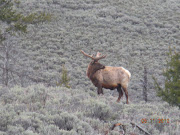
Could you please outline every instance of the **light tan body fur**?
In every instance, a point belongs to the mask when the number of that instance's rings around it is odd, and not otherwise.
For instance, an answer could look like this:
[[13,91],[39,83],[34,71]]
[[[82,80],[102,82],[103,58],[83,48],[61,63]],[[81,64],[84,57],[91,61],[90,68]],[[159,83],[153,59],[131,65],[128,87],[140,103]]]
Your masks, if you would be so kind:
[[93,76],[96,76],[94,77],[98,78],[99,82],[101,83],[103,88],[112,89],[113,89],[117,88],[120,83],[123,88],[127,88],[128,86],[128,85],[131,75],[129,71],[122,67],[117,67],[105,66],[105,68],[103,69],[101,69],[97,71],[96,72]]

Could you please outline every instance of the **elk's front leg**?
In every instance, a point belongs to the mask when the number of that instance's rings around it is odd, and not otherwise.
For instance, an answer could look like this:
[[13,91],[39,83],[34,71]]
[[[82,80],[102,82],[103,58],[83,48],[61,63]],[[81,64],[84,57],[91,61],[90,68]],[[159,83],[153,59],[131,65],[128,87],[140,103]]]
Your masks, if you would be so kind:
[[99,84],[98,83],[97,90],[98,95],[101,94],[103,94],[102,86],[103,85]]
[[102,87],[101,83],[96,79],[93,79],[92,82],[93,83],[96,88],[97,86],[97,91],[98,95],[101,94],[103,94]]

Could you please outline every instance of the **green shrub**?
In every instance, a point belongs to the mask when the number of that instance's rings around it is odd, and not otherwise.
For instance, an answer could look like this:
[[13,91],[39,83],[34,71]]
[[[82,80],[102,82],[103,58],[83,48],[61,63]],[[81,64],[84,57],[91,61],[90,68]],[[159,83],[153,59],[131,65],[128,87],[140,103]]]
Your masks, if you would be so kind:
[[87,117],[97,118],[101,120],[105,120],[105,121],[110,119],[112,115],[111,108],[106,104],[100,101],[96,100],[91,100],[89,105],[87,105],[87,112],[85,112],[85,115],[89,116]]
[[59,135],[61,130],[60,131],[59,127],[53,124],[48,124],[46,125],[42,125],[42,127],[40,131],[41,134],[43,135],[47,134],[45,135]]
[[75,116],[66,112],[62,112],[62,113],[59,114],[61,115],[56,115],[52,116],[53,123],[58,127],[59,127],[59,129],[68,131],[72,131],[72,130],[77,132],[78,134],[83,135],[84,135],[91,132],[92,129],[91,128],[87,123],[82,121],[77,118],[77,116]]
[[59,115],[54,115],[53,118],[54,124],[60,128],[58,129],[68,130],[69,131],[73,129],[73,124],[77,122],[77,121],[76,117],[73,116],[67,113],[62,113]]
[[63,86],[63,85],[68,88],[70,88],[70,87],[69,83],[70,79],[68,75],[67,70],[63,64],[62,73],[61,80],[59,82],[58,81],[56,85],[59,86]]
[[23,135],[24,130],[22,126],[18,125],[13,126],[12,125],[8,126],[8,128],[7,135]]
[[158,84],[156,79],[154,77],[155,86],[157,90],[157,95],[161,97],[162,97],[163,100],[168,102],[169,104],[179,106],[180,109],[180,53],[174,52],[174,54],[170,48],[169,54],[168,52],[169,58],[171,60],[167,61],[167,64],[166,69],[163,73],[163,74],[165,78],[165,82],[163,88],[161,88],[159,84]]
[[1,110],[0,108],[0,130],[3,131],[7,131],[8,130],[8,126],[11,125],[13,120],[16,115],[16,114],[13,109],[13,106],[11,105],[8,105],[4,106],[0,106]]

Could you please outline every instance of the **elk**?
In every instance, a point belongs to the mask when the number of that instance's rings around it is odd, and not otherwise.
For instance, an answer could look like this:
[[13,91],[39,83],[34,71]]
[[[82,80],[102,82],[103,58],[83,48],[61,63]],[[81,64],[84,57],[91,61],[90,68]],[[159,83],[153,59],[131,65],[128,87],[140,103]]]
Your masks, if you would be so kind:
[[123,91],[125,92],[126,98],[126,102],[128,105],[128,89],[127,91],[129,80],[130,82],[131,74],[129,71],[122,67],[118,67],[106,66],[103,65],[98,62],[99,60],[105,58],[106,56],[107,55],[102,55],[98,51],[95,58],[94,55],[89,55],[84,52],[85,51],[80,50],[83,55],[88,57],[92,59],[92,60],[89,64],[86,73],[88,77],[97,89],[97,93],[99,94],[103,94],[103,92],[102,88],[104,88],[108,89],[113,90],[117,88],[118,94],[119,92],[119,96],[117,100],[118,103],[123,95]]

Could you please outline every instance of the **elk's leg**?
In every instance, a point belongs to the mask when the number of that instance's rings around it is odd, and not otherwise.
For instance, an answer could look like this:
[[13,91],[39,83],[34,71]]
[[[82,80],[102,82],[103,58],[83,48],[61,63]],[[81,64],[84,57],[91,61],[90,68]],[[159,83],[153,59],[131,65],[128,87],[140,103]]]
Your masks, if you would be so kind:
[[117,90],[119,94],[119,97],[118,97],[117,101],[118,103],[123,95],[122,89],[120,84],[119,86],[118,84]]
[[101,94],[103,94],[102,86],[103,85],[99,84],[97,86],[98,89],[97,90],[98,95]]
[[97,91],[98,95],[101,94],[103,94],[102,87],[101,83],[96,79],[95,79],[92,81],[95,87],[96,86],[97,87]]
[[127,87],[123,87],[123,89],[125,93],[126,99],[126,103],[129,104],[128,99],[128,92]]

